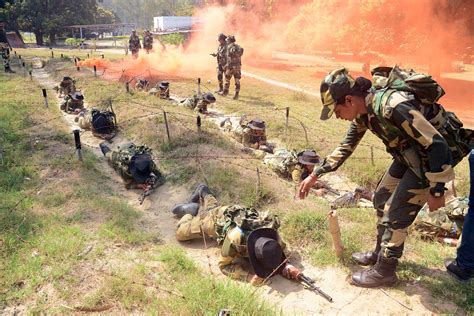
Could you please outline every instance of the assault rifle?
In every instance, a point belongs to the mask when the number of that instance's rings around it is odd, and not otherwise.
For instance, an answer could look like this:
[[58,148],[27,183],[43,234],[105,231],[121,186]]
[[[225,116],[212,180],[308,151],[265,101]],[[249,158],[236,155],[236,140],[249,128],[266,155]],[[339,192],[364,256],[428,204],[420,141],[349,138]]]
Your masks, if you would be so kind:
[[333,301],[332,297],[331,297],[317,286],[316,285],[314,280],[306,276],[302,273],[301,273],[297,276],[297,280],[304,286],[316,292],[330,302],[334,302]]
[[148,178],[144,184],[144,188],[143,189],[144,191],[141,195],[139,199],[140,205],[142,205],[146,197],[150,195],[151,191],[154,187],[156,183],[156,176],[153,174]]
[[340,196],[340,193],[331,187],[326,183],[322,181],[317,181],[314,187],[315,189],[319,189],[321,188],[325,189],[330,192],[338,196]]

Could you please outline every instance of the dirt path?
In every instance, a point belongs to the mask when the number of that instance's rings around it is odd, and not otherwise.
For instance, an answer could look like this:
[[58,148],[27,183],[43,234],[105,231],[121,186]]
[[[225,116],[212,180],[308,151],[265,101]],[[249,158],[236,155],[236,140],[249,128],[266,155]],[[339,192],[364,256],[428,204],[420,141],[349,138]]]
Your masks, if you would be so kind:
[[[400,313],[429,314],[436,310],[435,306],[448,313],[454,313],[458,308],[454,305],[436,301],[422,288],[415,284],[408,284],[396,289],[386,289],[390,297],[383,293],[378,289],[368,290],[355,287],[347,284],[348,272],[338,267],[317,268],[304,261],[300,263],[306,274],[315,278],[321,288],[334,298],[334,303],[329,303],[321,297],[297,284],[289,281],[279,276],[272,278],[270,284],[263,286],[258,290],[263,298],[280,307],[285,314],[299,314],[312,315],[324,313],[333,314],[376,313],[391,314]],[[216,264],[219,251],[214,242],[208,241],[209,249],[205,249],[202,239],[186,243],[178,243],[174,237],[175,227],[177,220],[169,213],[173,204],[185,201],[189,193],[184,187],[171,185],[167,183],[160,187],[146,199],[143,205],[138,204],[139,190],[126,190],[120,178],[108,165],[103,158],[100,167],[109,168],[112,177],[111,186],[132,205],[143,212],[141,223],[145,229],[159,231],[165,243],[183,247],[191,258],[201,267],[203,271],[208,271],[217,277],[223,278]],[[34,69],[33,75],[40,85],[51,90],[56,84],[44,69]],[[84,132],[82,136],[82,142],[93,149],[94,153],[102,157],[98,145],[102,140],[96,138],[89,132]],[[78,128],[71,115],[64,113],[64,118],[71,130]],[[119,144],[127,140],[117,135],[114,139],[114,144]],[[403,303],[409,308],[401,307],[393,298]],[[51,106],[59,106],[59,98],[57,104],[51,101]],[[112,251],[109,256],[114,256]]]

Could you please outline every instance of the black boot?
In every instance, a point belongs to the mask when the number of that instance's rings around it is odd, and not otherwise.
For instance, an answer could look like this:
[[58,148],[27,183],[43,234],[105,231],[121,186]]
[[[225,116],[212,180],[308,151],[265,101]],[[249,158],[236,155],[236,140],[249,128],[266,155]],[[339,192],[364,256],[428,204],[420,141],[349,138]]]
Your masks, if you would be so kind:
[[171,211],[174,215],[178,217],[182,217],[187,214],[189,214],[195,217],[198,213],[199,207],[199,203],[181,203],[183,204],[178,204],[174,205]]
[[111,151],[109,147],[107,146],[105,142],[101,142],[103,143],[99,143],[101,144],[99,145],[102,152],[105,157],[106,153],[110,152]]
[[199,203],[200,199],[205,197],[207,194],[211,194],[211,192],[210,190],[205,184],[201,183],[199,184],[198,184],[196,188],[188,200],[188,203]]
[[236,100],[238,99],[239,95],[239,91],[235,91],[235,93],[233,99]]
[[462,282],[467,281],[471,278],[474,278],[474,269],[464,269],[459,266],[456,259],[449,258],[444,261],[444,263],[446,268],[449,274],[451,275],[458,280]]
[[363,252],[353,253],[351,257],[353,261],[359,265],[367,266],[368,265],[374,265],[377,261],[378,256],[381,248],[381,234],[378,234],[376,244],[375,250],[373,251]]
[[222,93],[224,89],[223,88],[223,83],[219,83],[219,90],[215,91],[216,93],[221,94]]
[[379,256],[377,263],[372,267],[362,271],[354,273],[352,276],[352,283],[357,286],[369,288],[385,286],[391,286],[395,284],[398,280],[396,273],[395,273],[398,262],[398,258],[386,258],[382,256]]
[[228,88],[224,88],[224,89],[221,94],[220,92],[219,95],[226,96],[227,96],[229,92]]

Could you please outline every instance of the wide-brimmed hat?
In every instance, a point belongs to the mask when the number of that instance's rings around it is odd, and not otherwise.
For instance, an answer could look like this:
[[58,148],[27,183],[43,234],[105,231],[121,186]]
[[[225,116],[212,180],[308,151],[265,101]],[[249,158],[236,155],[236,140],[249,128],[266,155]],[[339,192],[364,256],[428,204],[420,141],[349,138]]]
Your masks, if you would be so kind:
[[355,85],[355,81],[348,73],[347,69],[343,68],[340,68],[333,71],[325,77],[321,84],[320,89],[320,93],[323,106],[320,118],[321,120],[325,120],[329,119],[332,115],[334,111],[335,107],[337,101],[350,94],[351,88]]
[[300,164],[311,165],[315,165],[319,163],[320,163],[320,156],[313,150],[306,150],[308,151],[304,151],[299,154],[298,155],[298,162],[302,163]]
[[83,96],[81,91],[76,91],[69,95],[71,96],[73,100],[83,100],[84,98],[84,96]]
[[151,168],[152,160],[149,154],[144,153],[144,154],[135,155],[131,158],[130,165],[130,171],[134,179],[137,183],[144,183],[149,177],[151,172]]
[[169,82],[165,81],[161,81],[159,84],[159,87],[162,88],[168,88],[169,86]]
[[272,274],[274,275],[278,274],[283,270],[284,266],[283,262],[286,258],[279,242],[280,238],[277,231],[271,228],[261,228],[251,232],[247,240],[247,249],[250,263],[256,275],[262,278],[266,278]]
[[265,128],[265,122],[263,120],[259,119],[254,119],[256,120],[252,120],[246,125],[250,128],[256,130],[264,130]]
[[204,98],[202,99],[209,103],[214,103],[216,100],[215,96],[212,93],[208,92],[204,94],[203,94],[202,98]]

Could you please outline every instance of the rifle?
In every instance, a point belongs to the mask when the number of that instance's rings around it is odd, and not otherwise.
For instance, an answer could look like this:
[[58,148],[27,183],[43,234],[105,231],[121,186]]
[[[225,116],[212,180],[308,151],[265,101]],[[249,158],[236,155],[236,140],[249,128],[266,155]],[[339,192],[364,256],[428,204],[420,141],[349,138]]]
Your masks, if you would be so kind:
[[213,57],[217,57],[217,54],[215,53],[211,53],[209,54]]
[[316,285],[314,280],[306,276],[302,273],[300,273],[297,278],[298,281],[303,285],[316,292],[330,302],[333,302],[333,299],[327,294],[318,287]]
[[144,190],[143,188],[144,192],[141,195],[139,199],[140,205],[142,205],[146,197],[150,195],[151,191],[154,187],[156,182],[156,177],[157,176],[153,175],[146,180]]
[[323,188],[332,193],[338,196],[340,196],[340,193],[334,189],[332,188],[326,183],[322,181],[317,181],[317,182],[315,186],[316,189]]

